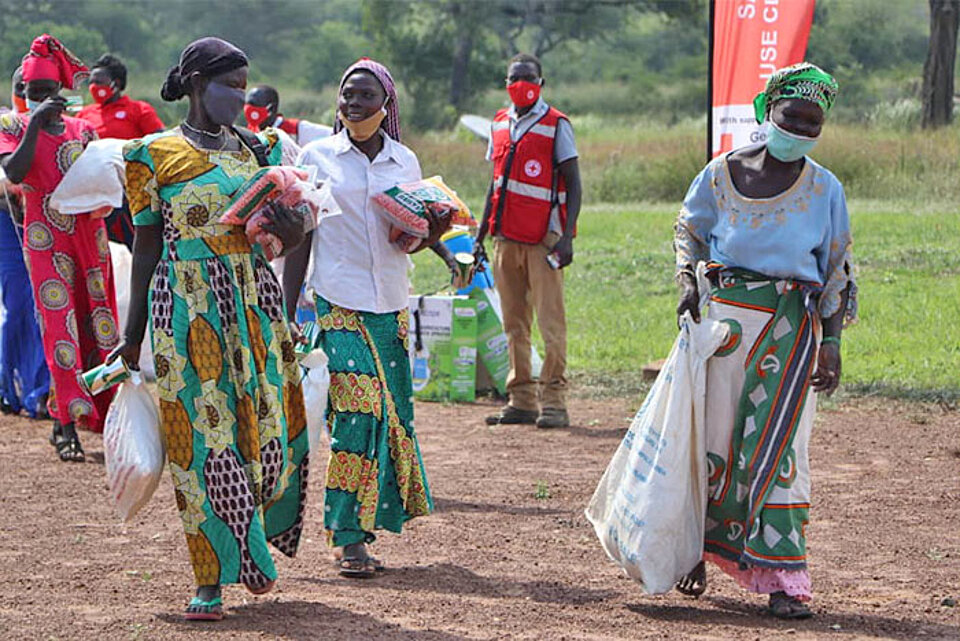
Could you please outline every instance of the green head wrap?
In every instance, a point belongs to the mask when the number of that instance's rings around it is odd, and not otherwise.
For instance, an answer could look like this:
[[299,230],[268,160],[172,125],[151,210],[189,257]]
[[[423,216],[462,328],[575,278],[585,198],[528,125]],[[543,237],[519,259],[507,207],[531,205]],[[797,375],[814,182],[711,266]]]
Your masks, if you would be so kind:
[[777,70],[768,80],[765,89],[754,100],[755,116],[758,123],[763,123],[775,103],[784,99],[798,99],[813,102],[821,107],[826,116],[832,106],[838,91],[838,83],[832,76],[813,64],[804,62]]

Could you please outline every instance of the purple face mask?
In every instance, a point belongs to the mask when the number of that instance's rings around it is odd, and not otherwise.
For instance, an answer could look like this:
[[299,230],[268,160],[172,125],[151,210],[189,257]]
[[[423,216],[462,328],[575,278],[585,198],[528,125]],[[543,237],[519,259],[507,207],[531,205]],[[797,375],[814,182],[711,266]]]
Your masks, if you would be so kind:
[[203,105],[212,121],[216,124],[227,126],[232,125],[242,111],[244,105],[245,95],[243,90],[234,88],[215,82],[209,82],[202,96]]

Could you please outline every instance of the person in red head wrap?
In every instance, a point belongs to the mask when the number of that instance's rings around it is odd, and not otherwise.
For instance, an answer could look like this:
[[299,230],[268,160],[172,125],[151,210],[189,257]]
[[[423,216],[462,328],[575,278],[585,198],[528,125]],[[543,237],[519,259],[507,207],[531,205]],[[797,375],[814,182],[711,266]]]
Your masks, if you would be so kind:
[[118,342],[114,288],[107,236],[103,220],[92,215],[64,215],[49,206],[49,197],[88,143],[97,138],[93,126],[85,121],[64,116],[66,102],[59,92],[63,88],[73,89],[86,74],[88,69],[54,37],[45,34],[35,39],[21,66],[29,115],[8,112],[0,115],[0,163],[11,182],[24,185],[24,251],[39,317],[45,357],[52,379],[47,408],[55,420],[52,440],[62,461],[83,462],[84,456],[76,430],[77,425],[100,433],[113,394],[109,389],[93,398],[80,384],[78,374],[103,362]]

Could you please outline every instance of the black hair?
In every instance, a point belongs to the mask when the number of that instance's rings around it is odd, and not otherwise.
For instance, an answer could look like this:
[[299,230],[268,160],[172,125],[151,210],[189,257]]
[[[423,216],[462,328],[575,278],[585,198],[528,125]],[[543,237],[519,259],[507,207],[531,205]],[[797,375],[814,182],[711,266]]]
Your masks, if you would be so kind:
[[277,90],[273,87],[269,85],[262,84],[254,87],[253,90],[261,92],[264,94],[269,103],[274,105],[275,109],[279,110],[279,95]]
[[542,76],[542,66],[538,57],[532,54],[526,53],[519,53],[510,58],[509,64],[520,63],[529,63],[535,65],[537,69],[538,76]]
[[250,65],[244,52],[225,40],[215,37],[204,37],[189,44],[180,55],[179,62],[170,69],[160,91],[162,99],[169,102],[180,100],[191,90],[189,78],[193,72],[200,72],[203,77],[209,78]]
[[117,90],[121,91],[126,88],[127,74],[127,68],[120,59],[110,54],[103,54],[93,65],[94,69],[100,68],[105,70],[116,85]]

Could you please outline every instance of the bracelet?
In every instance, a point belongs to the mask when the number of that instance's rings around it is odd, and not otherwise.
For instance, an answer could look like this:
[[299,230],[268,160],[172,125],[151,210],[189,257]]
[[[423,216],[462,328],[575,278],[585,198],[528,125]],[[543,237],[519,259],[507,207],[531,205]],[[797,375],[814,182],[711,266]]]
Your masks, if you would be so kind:
[[824,336],[821,340],[821,345],[829,343],[834,343],[839,347],[841,344],[841,338],[838,336]]

